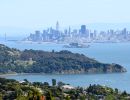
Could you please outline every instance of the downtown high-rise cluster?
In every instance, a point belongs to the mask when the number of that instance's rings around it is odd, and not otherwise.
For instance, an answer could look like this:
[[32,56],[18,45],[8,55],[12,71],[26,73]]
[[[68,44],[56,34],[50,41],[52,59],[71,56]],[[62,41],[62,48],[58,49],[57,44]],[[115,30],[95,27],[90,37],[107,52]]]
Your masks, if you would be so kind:
[[63,43],[78,42],[84,43],[89,42],[129,42],[130,40],[130,31],[126,31],[128,30],[125,28],[121,30],[115,30],[111,29],[106,31],[102,31],[98,32],[97,30],[93,30],[93,31],[87,28],[86,25],[81,25],[80,29],[74,29],[72,30],[70,26],[68,29],[64,29],[64,31],[61,31],[60,28],[59,21],[58,23],[57,21],[55,29],[54,27],[53,29],[52,27],[42,31],[42,32],[38,30],[37,29],[33,35],[31,32],[30,36],[29,36],[23,40],[37,42],[59,42]]

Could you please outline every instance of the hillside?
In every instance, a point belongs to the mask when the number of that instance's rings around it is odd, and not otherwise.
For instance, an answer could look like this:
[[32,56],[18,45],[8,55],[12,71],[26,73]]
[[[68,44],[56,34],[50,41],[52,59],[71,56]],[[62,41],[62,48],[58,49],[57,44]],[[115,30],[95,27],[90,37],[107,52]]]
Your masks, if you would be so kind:
[[[50,84],[46,82],[42,83],[43,82],[34,82],[32,83],[25,79],[21,82],[12,79],[8,79],[0,78],[0,100],[130,100],[130,93],[129,95],[126,91],[122,91],[122,92],[116,88],[114,89],[111,88],[106,86],[94,85],[90,85],[90,86],[85,88],[81,87],[74,87],[66,84],[62,82],[56,82],[56,80],[54,79],[52,79],[52,85],[48,85]],[[72,88],[66,88],[66,86],[70,87]]]
[[65,50],[58,52],[56,52],[53,50],[50,52],[39,50],[26,50],[22,51],[12,48],[10,48],[4,45],[0,44],[0,73],[22,73],[37,73],[62,74],[71,74],[90,73],[107,73],[122,72],[126,72],[126,69],[123,67],[117,64],[107,64],[99,62],[93,59],[89,58],[82,54],[74,53]]

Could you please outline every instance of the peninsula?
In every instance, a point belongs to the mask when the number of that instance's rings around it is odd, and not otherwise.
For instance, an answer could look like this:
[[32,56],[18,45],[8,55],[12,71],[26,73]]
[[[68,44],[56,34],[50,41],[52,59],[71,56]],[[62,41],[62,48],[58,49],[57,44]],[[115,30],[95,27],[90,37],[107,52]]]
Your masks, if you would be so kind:
[[0,44],[0,74],[17,73],[35,73],[54,74],[87,74],[106,73],[119,73],[126,72],[126,69],[122,66],[118,64],[110,64],[102,63],[93,59],[90,58],[82,54],[74,53],[71,52],[66,50],[59,51],[59,52],[52,50],[52,52],[49,52],[41,50],[27,50],[21,51],[17,49],[13,48],[9,48],[9,47],[2,44]]

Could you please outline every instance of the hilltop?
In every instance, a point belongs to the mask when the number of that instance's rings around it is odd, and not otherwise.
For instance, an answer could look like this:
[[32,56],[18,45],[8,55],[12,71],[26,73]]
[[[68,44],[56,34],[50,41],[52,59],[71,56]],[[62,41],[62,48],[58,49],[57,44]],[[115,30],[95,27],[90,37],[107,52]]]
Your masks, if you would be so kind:
[[39,50],[31,50],[33,49],[21,51],[17,49],[13,48],[10,48],[2,44],[0,44],[0,72],[1,74],[8,73],[36,73],[55,74],[76,74],[101,73],[115,73],[126,72],[126,69],[122,66],[118,64],[105,64],[85,56],[85,55],[71,52],[66,50],[61,50],[63,51],[56,52],[53,50],[50,52]]

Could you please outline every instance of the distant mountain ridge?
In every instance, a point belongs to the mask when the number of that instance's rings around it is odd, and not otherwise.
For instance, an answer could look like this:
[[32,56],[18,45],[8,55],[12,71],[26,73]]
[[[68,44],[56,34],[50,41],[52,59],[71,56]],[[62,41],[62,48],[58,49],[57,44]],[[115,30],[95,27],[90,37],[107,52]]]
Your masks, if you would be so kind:
[[17,49],[11,48],[8,47],[2,44],[0,44],[0,72],[1,74],[8,73],[36,73],[55,74],[79,74],[98,73],[115,73],[126,72],[126,70],[123,66],[116,64],[107,64],[101,63],[93,59],[89,58],[82,54],[75,53],[65,50],[58,52],[56,52],[53,50],[50,52],[39,50],[27,50],[21,51]]

